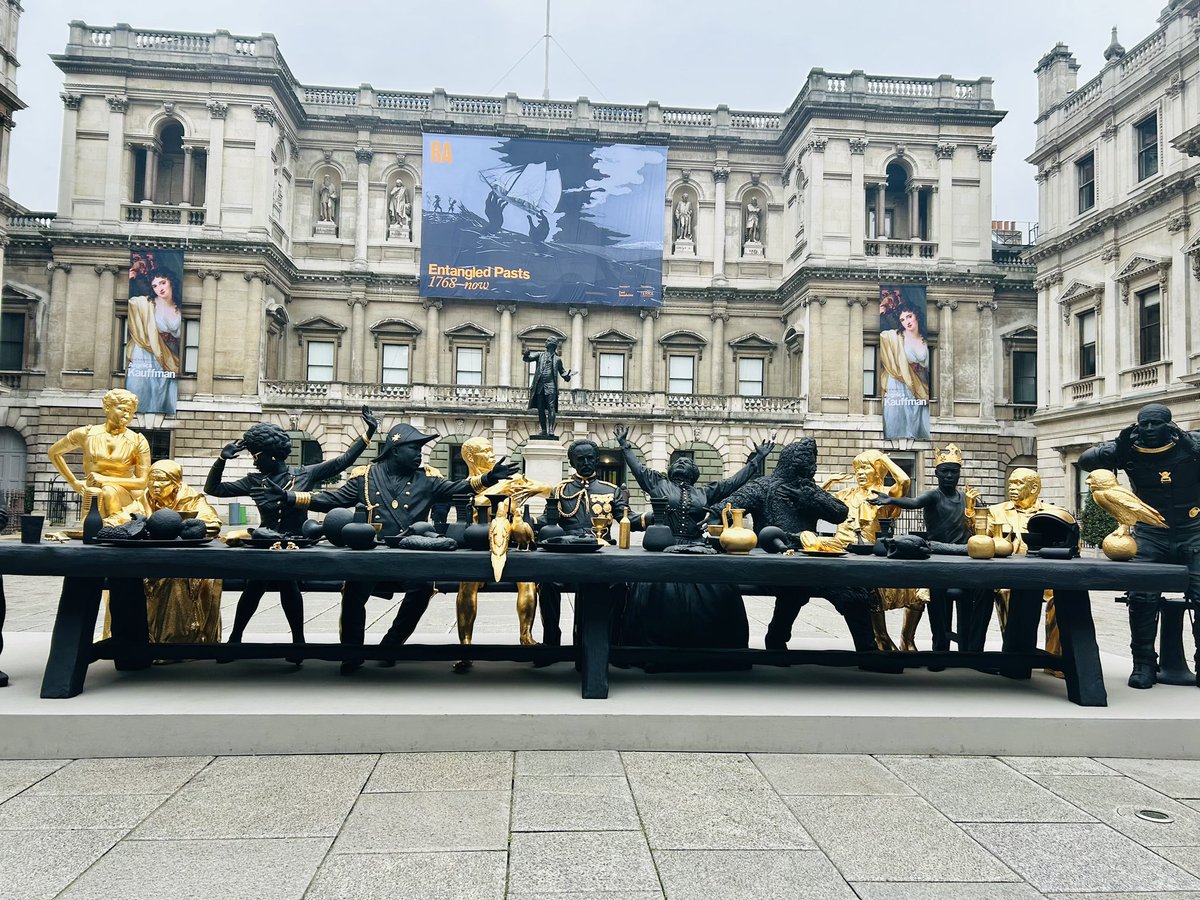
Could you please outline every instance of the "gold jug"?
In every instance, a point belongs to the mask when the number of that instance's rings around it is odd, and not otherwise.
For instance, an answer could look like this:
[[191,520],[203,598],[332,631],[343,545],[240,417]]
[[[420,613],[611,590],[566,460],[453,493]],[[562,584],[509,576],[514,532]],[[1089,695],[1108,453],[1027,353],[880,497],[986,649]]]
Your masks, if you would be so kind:
[[748,554],[757,544],[757,537],[752,530],[743,526],[744,509],[734,509],[730,504],[726,504],[722,510],[721,517],[723,526],[719,539],[722,548],[726,553],[741,555]]
[[997,523],[994,527],[993,537],[994,545],[994,556],[1002,558],[1007,557],[1012,555],[1015,549],[1014,542],[1010,540],[1005,536],[1003,526]]

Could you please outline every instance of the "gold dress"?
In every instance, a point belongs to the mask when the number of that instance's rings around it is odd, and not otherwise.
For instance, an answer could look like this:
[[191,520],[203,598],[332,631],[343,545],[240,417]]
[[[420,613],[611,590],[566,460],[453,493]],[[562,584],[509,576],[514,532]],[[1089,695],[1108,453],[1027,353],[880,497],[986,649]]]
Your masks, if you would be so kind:
[[[92,473],[125,479],[144,478],[150,467],[150,448],[144,435],[127,429],[115,434],[110,432],[104,423],[73,429],[55,445],[63,454],[78,450],[82,451],[84,477]],[[119,485],[107,484],[98,496],[101,514],[108,517],[132,505],[138,513],[148,514],[143,493]]]

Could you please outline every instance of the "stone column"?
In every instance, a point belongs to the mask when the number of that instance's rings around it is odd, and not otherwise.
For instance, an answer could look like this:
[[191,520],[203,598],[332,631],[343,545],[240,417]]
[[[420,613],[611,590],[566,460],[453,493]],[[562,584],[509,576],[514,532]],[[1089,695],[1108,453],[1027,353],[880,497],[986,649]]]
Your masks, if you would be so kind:
[[205,227],[219,228],[221,220],[222,192],[223,188],[223,148],[225,121],[228,105],[216,100],[211,100],[206,104],[210,114],[209,146],[206,163],[205,184]]
[[874,184],[875,192],[875,230],[874,237],[877,241],[886,239],[885,204],[886,186],[886,182],[877,182]]
[[[933,185],[928,188],[927,210],[928,212],[928,224],[927,229],[929,241],[938,241],[939,227],[938,205],[939,199],[939,190],[937,185]],[[940,254],[940,241],[938,253]]]
[[827,138],[819,136],[809,141],[808,147],[810,163],[811,205],[809,213],[810,226],[807,231],[809,253],[813,256],[823,255],[823,240],[825,225],[823,197],[824,170],[823,165],[823,156],[827,143]]
[[46,379],[48,387],[61,388],[62,382],[62,372],[64,368],[66,343],[69,331],[68,324],[68,276],[72,268],[70,263],[52,261],[46,265],[51,274],[48,326],[45,332],[46,354]]
[[244,272],[243,276],[248,285],[245,313],[244,351],[242,392],[245,397],[257,394],[261,368],[261,350],[264,320],[264,290],[265,276],[259,272]]
[[980,391],[980,419],[990,421],[995,419],[995,365],[994,342],[994,313],[997,307],[996,301],[992,299],[976,301],[980,319],[980,375],[979,379]]
[[115,276],[120,270],[119,265],[108,265],[94,265],[94,270],[99,277],[97,292],[97,302],[94,314],[95,339],[91,364],[95,379],[94,388],[107,388],[112,368],[112,354],[114,319]]
[[725,391],[725,368],[727,361],[725,354],[725,325],[730,317],[724,301],[718,301],[713,304],[709,317],[713,324],[712,332],[710,393],[721,396]]
[[[106,100],[110,109],[107,144],[105,176],[103,218],[109,222],[120,222],[121,191],[123,182],[123,167],[125,116],[129,103],[128,97],[122,96],[108,96]],[[76,161],[71,158],[70,164],[73,169]]]
[[866,234],[866,196],[864,178],[864,154],[868,141],[864,138],[850,138],[849,145],[851,154],[850,221],[850,256],[864,256],[864,242]]
[[72,217],[76,166],[76,147],[78,120],[78,112],[82,99],[80,95],[63,93],[59,94],[64,104],[64,117],[60,164],[59,187],[57,209],[59,224]]
[[149,204],[153,203],[153,197],[155,184],[156,164],[156,155],[154,143],[143,143],[143,148],[145,152],[145,166],[143,174],[143,198],[142,203]]
[[954,371],[955,365],[953,314],[958,306],[958,301],[953,299],[938,299],[935,304],[938,314],[938,339],[939,396],[941,417],[954,417],[955,387]]
[[864,310],[870,301],[864,297],[850,297],[846,299],[849,311],[849,329],[847,345],[849,349],[847,375],[848,373],[848,413],[852,415],[863,415],[862,373],[864,325]]
[[364,293],[352,293],[351,297],[346,301],[351,311],[351,321],[350,348],[351,352],[350,375],[351,382],[360,384],[365,382],[366,331],[365,318],[365,308],[367,304],[367,298]]
[[[1097,375],[1103,377],[1103,383],[1097,386],[1096,396],[1119,396],[1121,392],[1120,371],[1134,367],[1134,311],[1130,309],[1128,283],[1117,284],[1114,277],[1120,268],[1120,255],[1118,246],[1114,244],[1101,249],[1100,258],[1104,265],[1103,296],[1099,306],[1096,325],[1097,341]],[[1118,335],[1123,333],[1129,335],[1125,340],[1119,340]],[[1073,378],[1078,378],[1078,368]]]
[[931,238],[938,242],[938,258],[949,259],[953,254],[953,208],[952,204],[953,160],[957,145],[950,143],[940,143],[935,146],[935,154],[938,161],[937,208],[937,231],[931,233]]
[[427,384],[434,385],[439,384],[439,364],[441,337],[439,322],[439,312],[443,306],[443,300],[436,298],[426,298],[422,303],[426,311],[426,337],[424,350],[425,356],[425,380]]
[[1049,280],[1045,275],[1036,279],[1034,283],[1037,299],[1037,330],[1038,342],[1036,371],[1037,385],[1037,406],[1043,408],[1049,406],[1051,394],[1049,393],[1050,381],[1048,376],[1050,365],[1049,340],[1054,316],[1049,293]]
[[640,309],[639,314],[642,321],[641,350],[641,368],[638,389],[645,392],[654,392],[654,342],[655,322],[661,314],[660,309]]
[[[1067,317],[1054,301],[1056,293],[1060,291],[1063,278],[1061,272],[1056,272],[1046,277],[1047,316],[1049,324],[1048,339],[1045,344],[1048,357],[1046,368],[1047,377],[1045,390],[1048,397],[1048,405],[1055,408],[1063,406],[1062,387],[1065,373],[1069,373],[1070,355],[1067,349],[1068,344]],[[1067,374],[1067,380],[1074,380],[1075,376]],[[1039,333],[1039,344],[1042,343]]]
[[197,373],[197,395],[213,395],[213,390],[217,342],[217,296],[221,272],[212,270],[202,270],[198,272],[202,284],[200,327]]
[[501,303],[495,307],[500,316],[499,343],[499,385],[506,387],[512,387],[512,381],[513,343],[512,338],[512,317],[516,310],[516,304],[510,303]]
[[191,145],[183,145],[184,159],[184,165],[181,206],[191,206],[193,178],[194,154],[195,148]]
[[567,312],[572,319],[571,328],[571,369],[574,374],[574,385],[579,388],[587,389],[591,387],[592,379],[584,369],[584,319],[590,311],[585,307],[570,307]]
[[713,283],[724,283],[725,279],[724,273],[726,240],[726,193],[727,183],[730,172],[729,167],[718,163],[712,170],[715,187],[715,210],[713,256]]
[[255,134],[255,161],[253,180],[251,230],[262,233],[268,231],[267,225],[272,205],[272,192],[274,181],[274,170],[270,159],[273,141],[274,127],[277,116],[274,107],[269,104],[258,104],[253,107],[253,113],[256,121]]
[[909,220],[908,227],[910,241],[916,241],[920,240],[919,219],[919,186],[910,182],[907,187]]
[[821,311],[828,299],[811,294],[801,300],[801,307],[805,309],[807,314],[804,362],[807,373],[808,397],[808,411],[814,413],[821,411],[823,386],[822,369],[824,363],[823,354],[824,343],[820,337],[821,319]]
[[355,237],[355,264],[366,266],[369,222],[369,168],[374,152],[366,147],[358,147],[355,151],[357,163],[357,184],[356,188],[357,222]]
[[995,145],[988,144],[976,146],[979,163],[979,200],[980,208],[979,213],[982,217],[981,228],[981,234],[990,237],[979,240],[979,259],[984,262],[991,262],[991,243],[990,239],[992,215],[992,167],[991,163],[995,149]]

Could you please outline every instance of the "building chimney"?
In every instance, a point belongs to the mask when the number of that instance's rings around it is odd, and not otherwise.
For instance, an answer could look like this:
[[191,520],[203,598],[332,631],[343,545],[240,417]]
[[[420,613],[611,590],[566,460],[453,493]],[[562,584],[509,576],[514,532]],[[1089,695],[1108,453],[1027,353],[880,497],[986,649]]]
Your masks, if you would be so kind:
[[1039,115],[1063,100],[1076,89],[1079,65],[1066,44],[1059,41],[1051,51],[1041,58],[1035,70],[1038,82],[1038,103]]

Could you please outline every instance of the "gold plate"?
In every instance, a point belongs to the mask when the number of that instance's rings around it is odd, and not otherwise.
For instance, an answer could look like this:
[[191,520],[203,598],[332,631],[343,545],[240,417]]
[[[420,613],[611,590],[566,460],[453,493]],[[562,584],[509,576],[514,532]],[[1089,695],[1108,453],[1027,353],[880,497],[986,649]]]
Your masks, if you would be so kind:
[[801,550],[799,551],[805,555],[828,557],[839,557],[847,555],[846,551],[808,550]]

